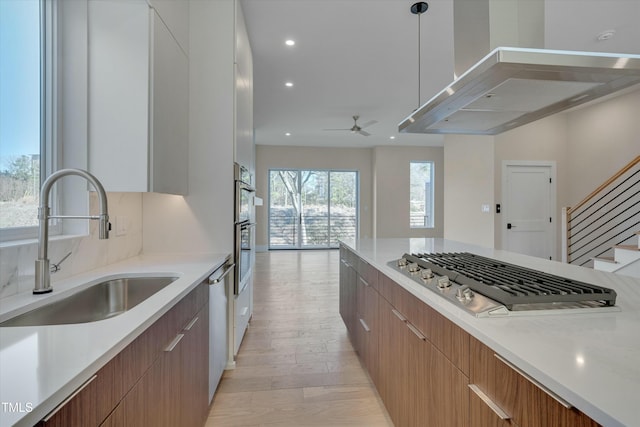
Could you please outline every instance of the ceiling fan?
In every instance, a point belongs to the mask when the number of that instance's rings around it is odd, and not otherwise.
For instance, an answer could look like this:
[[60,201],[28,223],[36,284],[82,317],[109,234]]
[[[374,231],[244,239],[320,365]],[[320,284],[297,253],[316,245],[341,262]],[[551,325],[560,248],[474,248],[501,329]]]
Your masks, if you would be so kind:
[[364,128],[372,125],[378,122],[374,120],[369,121],[361,126],[356,123],[359,118],[358,114],[353,116],[354,124],[351,128],[335,129],[323,129],[326,131],[350,131],[353,133],[357,133],[364,136],[370,136],[371,134],[363,130]]

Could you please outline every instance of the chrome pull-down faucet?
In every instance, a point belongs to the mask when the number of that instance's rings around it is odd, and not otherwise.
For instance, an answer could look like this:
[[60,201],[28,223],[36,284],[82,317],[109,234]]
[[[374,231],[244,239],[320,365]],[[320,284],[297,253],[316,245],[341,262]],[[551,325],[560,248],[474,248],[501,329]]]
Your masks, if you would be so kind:
[[[51,292],[53,290],[50,284],[50,269],[48,255],[48,222],[50,218],[65,219],[87,219],[99,221],[99,239],[108,239],[110,226],[109,221],[106,193],[101,183],[92,175],[86,171],[78,169],[62,169],[52,174],[44,181],[40,193],[40,202],[38,210],[39,229],[38,242],[38,258],[35,262],[35,286],[33,290],[33,294],[39,294]],[[99,199],[99,215],[75,216],[56,216],[50,215],[50,210],[48,203],[50,192],[53,185],[60,177],[75,175],[82,177],[92,184],[97,192]]]

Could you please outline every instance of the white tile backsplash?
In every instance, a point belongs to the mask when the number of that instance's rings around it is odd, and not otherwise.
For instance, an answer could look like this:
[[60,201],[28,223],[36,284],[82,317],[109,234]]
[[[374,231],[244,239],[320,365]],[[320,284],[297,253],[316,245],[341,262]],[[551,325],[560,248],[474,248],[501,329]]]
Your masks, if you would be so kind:
[[[62,263],[60,271],[51,275],[52,284],[70,276],[123,260],[140,254],[142,250],[142,193],[108,193],[108,212],[113,226],[108,240],[99,240],[97,234],[97,221],[90,221],[89,236],[70,236],[49,238],[48,257],[51,263],[56,263],[71,251],[71,256]],[[0,299],[24,292],[31,292],[34,285],[34,263],[37,256],[37,241],[29,241],[22,244],[0,246]],[[126,219],[126,234],[116,237],[115,216]],[[98,201],[96,195],[93,191],[90,195],[90,212],[93,216],[98,213]]]

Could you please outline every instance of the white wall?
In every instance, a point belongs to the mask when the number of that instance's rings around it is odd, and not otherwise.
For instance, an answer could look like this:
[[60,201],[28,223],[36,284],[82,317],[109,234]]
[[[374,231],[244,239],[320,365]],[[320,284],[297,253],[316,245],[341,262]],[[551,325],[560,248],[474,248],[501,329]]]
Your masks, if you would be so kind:
[[[442,237],[444,228],[444,194],[443,190],[444,176],[444,150],[440,147],[375,147],[373,151],[373,166],[375,174],[375,236],[379,238],[390,237]],[[410,161],[433,161],[435,169],[434,218],[434,228],[417,228],[411,229],[409,223],[409,197]]]
[[569,162],[568,175],[569,181],[568,196],[565,201],[567,207],[576,204],[606,180],[640,154],[640,87],[636,91],[619,97],[613,100],[595,105],[586,109],[568,113],[567,145]]
[[[444,237],[451,240],[461,241],[487,247],[494,247],[494,223],[495,201],[493,184],[494,174],[494,137],[485,136],[449,135],[445,138],[444,155]],[[490,212],[484,213],[481,209],[483,204],[489,204]]]
[[[637,113],[640,109],[640,88],[632,92],[569,112],[554,115],[493,137],[473,136],[446,136],[444,145],[445,159],[445,237],[471,243],[488,244],[490,237],[467,230],[470,224],[486,224],[487,217],[476,208],[478,201],[472,202],[473,198],[483,194],[488,198],[493,188],[493,210],[496,203],[501,203],[502,191],[502,162],[507,161],[548,161],[556,163],[556,209],[555,216],[557,257],[560,258],[560,214],[562,207],[576,204],[607,179],[640,154],[640,123]],[[500,248],[502,240],[502,216],[492,211],[495,247]],[[468,163],[480,159],[492,167],[475,165],[470,171]]]

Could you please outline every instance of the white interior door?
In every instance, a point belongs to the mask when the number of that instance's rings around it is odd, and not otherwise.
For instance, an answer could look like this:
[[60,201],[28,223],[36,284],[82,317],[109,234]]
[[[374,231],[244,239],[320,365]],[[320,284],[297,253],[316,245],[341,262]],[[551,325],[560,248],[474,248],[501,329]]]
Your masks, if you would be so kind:
[[554,168],[552,164],[504,164],[503,170],[503,248],[506,250],[549,259],[553,259],[555,250],[554,216],[555,206],[555,189]]

